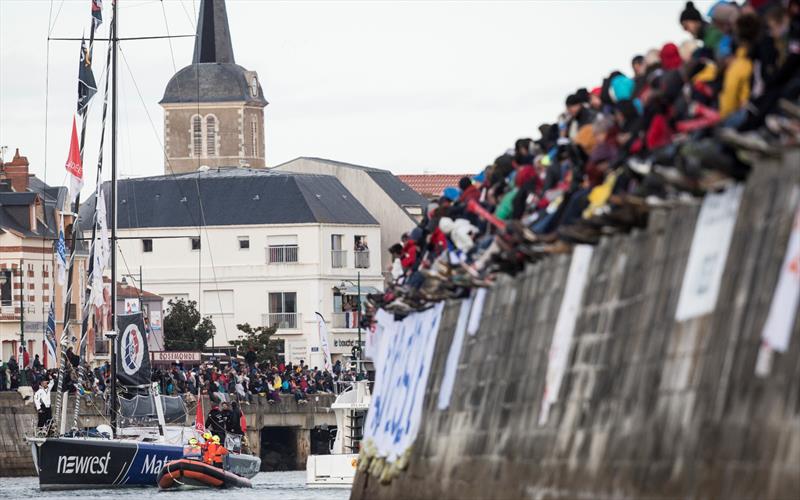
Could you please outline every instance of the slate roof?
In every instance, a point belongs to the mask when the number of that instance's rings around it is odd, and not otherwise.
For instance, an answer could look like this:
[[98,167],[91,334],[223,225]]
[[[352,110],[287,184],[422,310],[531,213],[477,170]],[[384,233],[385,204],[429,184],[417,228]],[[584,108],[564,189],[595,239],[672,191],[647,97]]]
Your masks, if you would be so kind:
[[447,187],[458,187],[459,180],[465,176],[472,177],[468,174],[416,174],[414,175],[398,175],[399,179],[422,196],[429,197],[441,196],[443,190]]
[[[364,171],[375,183],[391,197],[394,202],[401,206],[418,206],[423,207],[427,205],[427,200],[403,182],[396,176],[387,170],[370,167],[315,157],[300,157],[295,160],[307,160],[325,163],[339,167],[355,169]],[[280,164],[274,168],[280,167]]]
[[[12,231],[26,237],[49,238],[56,238],[56,209],[61,206],[67,194],[67,187],[53,187],[49,186],[33,175],[29,175],[29,190],[25,192],[0,192],[0,230],[5,229]],[[19,209],[14,207],[29,206],[35,199],[38,195],[44,205],[44,214],[45,220],[38,222],[36,232],[27,228],[27,219],[23,221],[19,219]]]
[[[378,225],[378,223],[346,188],[335,177],[329,176],[273,172],[259,169],[227,168],[180,174],[120,180],[117,187],[118,207],[118,229],[242,225],[271,225],[304,223]],[[80,220],[88,220],[94,210],[95,199],[93,195],[81,209]],[[106,201],[110,210],[110,186],[107,181],[103,186]]]
[[268,105],[259,82],[257,96],[252,96],[250,82],[253,75],[235,62],[224,0],[201,0],[192,64],[181,69],[168,81],[161,104],[176,103],[219,102],[245,102],[262,106]]

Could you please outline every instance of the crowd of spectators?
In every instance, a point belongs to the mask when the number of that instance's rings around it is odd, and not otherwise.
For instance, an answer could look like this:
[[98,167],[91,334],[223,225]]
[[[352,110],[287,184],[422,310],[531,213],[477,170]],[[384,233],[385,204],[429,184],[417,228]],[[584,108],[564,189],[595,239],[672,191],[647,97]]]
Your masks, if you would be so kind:
[[284,398],[293,398],[298,404],[306,404],[309,395],[319,393],[336,393],[338,384],[362,379],[365,375],[352,369],[346,369],[338,360],[330,371],[308,366],[302,359],[299,364],[279,362],[275,364],[268,362],[263,365],[251,359],[231,358],[229,363],[205,362],[194,368],[187,368],[179,363],[173,363],[168,370],[153,370],[153,382],[159,382],[162,394],[169,395],[189,394],[194,396],[200,393],[209,396],[212,402],[219,403],[238,401],[244,404],[250,404],[256,395],[261,395],[271,404],[280,402]]
[[471,288],[489,286],[496,272],[515,274],[528,263],[554,253],[569,252],[574,244],[597,244],[601,236],[646,226],[649,212],[657,206],[679,204],[746,179],[756,156],[775,154],[783,146],[800,144],[800,0],[748,0],[742,4],[720,1],[705,16],[689,1],[676,19],[690,38],[679,45],[668,43],[632,57],[629,70],[614,70],[591,86],[574,90],[565,100],[564,110],[554,123],[540,124],[538,140],[524,138],[475,176],[462,178],[458,185],[445,189],[440,198],[431,201],[421,222],[390,249],[393,282],[385,294],[370,296],[368,313],[381,306],[401,316],[445,298],[466,296]]

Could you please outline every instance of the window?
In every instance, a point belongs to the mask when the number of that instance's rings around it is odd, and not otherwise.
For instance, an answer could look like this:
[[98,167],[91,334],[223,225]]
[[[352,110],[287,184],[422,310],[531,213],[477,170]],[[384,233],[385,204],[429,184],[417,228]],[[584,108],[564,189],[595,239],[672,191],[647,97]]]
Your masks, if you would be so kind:
[[251,96],[254,97],[258,97],[258,81],[256,76],[253,76],[251,80],[250,90],[251,92]]
[[297,235],[268,235],[267,240],[266,257],[267,263],[295,263],[299,261],[299,252]]
[[252,142],[251,145],[252,157],[258,157],[258,128],[257,119],[254,115],[251,119],[251,138]]
[[0,273],[0,305],[5,306],[9,306],[13,305],[13,297],[12,293],[13,285],[13,274],[11,270],[2,270]]
[[355,268],[369,268],[369,250],[367,242],[367,235],[356,235],[354,238],[354,246]]
[[217,126],[217,121],[215,115],[206,115],[206,154],[208,157],[212,157],[216,156],[216,148]]
[[269,312],[267,320],[268,326],[276,326],[279,328],[288,328],[293,329],[297,328],[299,323],[297,311],[296,292],[272,292],[268,294],[269,306]]
[[191,248],[193,251],[198,250],[200,250],[201,246],[200,238],[198,237],[192,237],[191,240]]
[[194,115],[192,118],[192,154],[194,157],[198,157],[202,156],[203,148],[202,139],[203,141],[202,124],[202,118],[198,115]]
[[340,234],[331,234],[331,264],[332,268],[342,268],[346,266],[347,252],[342,248],[344,236]]
[[142,249],[144,253],[151,253],[153,250],[153,240],[151,239],[142,239]]
[[234,294],[233,290],[204,290],[203,295],[203,310],[204,314],[217,315],[230,315],[234,314]]
[[249,250],[250,246],[249,237],[247,236],[240,236],[239,238],[238,236],[238,241],[239,249],[242,250]]

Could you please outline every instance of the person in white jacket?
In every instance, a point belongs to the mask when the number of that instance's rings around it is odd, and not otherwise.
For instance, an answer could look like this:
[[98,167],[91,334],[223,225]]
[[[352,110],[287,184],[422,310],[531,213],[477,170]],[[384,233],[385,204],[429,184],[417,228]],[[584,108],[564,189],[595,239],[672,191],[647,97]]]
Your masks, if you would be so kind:
[[34,403],[38,416],[37,427],[41,428],[48,426],[51,420],[52,416],[51,410],[50,383],[49,379],[44,379],[41,383],[39,388],[34,395]]

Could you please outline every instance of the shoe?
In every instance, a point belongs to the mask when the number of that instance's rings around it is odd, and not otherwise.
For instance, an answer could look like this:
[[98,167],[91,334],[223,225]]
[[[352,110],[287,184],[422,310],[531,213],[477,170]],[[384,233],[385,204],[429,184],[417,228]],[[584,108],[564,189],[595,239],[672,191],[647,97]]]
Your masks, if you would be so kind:
[[778,104],[780,109],[788,115],[792,117],[797,120],[800,120],[800,105],[787,99],[780,99]]
[[739,132],[732,128],[725,127],[718,130],[717,134],[720,140],[726,144],[734,147],[756,152],[765,155],[772,155],[777,154],[776,148],[772,147],[757,131],[745,132]]
[[651,173],[652,167],[652,163],[645,159],[640,159],[634,156],[635,157],[630,157],[627,161],[627,166],[634,172],[641,176],[645,176]]

